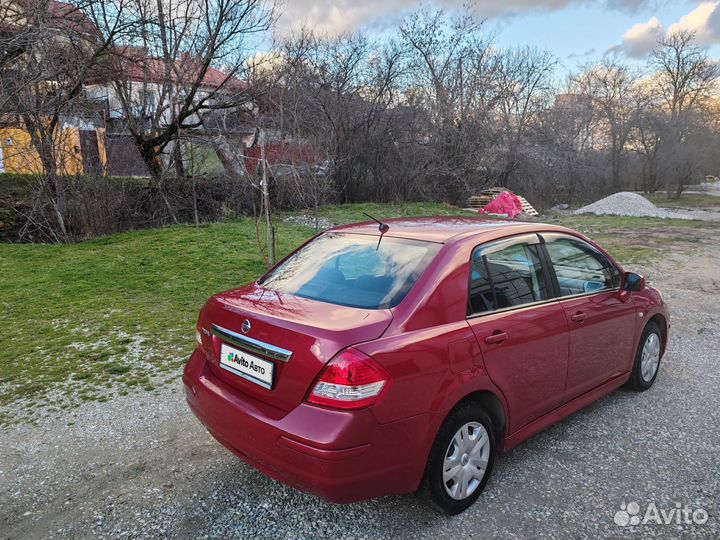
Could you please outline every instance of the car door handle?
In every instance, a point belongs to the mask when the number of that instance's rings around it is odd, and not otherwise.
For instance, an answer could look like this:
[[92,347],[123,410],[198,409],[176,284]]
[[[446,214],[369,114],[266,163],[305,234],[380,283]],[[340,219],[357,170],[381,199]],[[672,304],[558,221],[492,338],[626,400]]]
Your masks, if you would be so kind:
[[571,315],[571,320],[578,323],[581,323],[585,321],[587,317],[583,312],[579,311],[577,313],[572,316]]
[[498,331],[486,337],[484,341],[489,344],[501,343],[505,341],[508,337],[508,333]]

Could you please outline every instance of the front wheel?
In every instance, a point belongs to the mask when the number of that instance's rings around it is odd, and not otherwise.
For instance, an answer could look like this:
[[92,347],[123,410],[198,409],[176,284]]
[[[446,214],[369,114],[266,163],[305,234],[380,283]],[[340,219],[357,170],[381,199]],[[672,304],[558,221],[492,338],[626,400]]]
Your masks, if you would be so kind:
[[663,353],[662,334],[660,327],[656,322],[650,321],[646,326],[640,338],[630,379],[627,386],[638,391],[644,391],[650,388],[657,378],[660,362]]
[[440,429],[431,450],[420,494],[438,512],[448,515],[454,515],[463,511],[473,504],[484,488],[487,482],[495,459],[496,445],[492,420],[478,403],[468,403],[452,411]]

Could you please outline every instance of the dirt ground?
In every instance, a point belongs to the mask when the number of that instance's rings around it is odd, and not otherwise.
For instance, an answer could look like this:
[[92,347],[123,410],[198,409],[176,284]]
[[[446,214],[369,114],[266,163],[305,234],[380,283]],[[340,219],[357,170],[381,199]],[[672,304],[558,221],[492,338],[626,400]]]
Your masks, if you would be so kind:
[[[32,425],[7,426],[0,431],[0,538],[324,538],[442,538],[675,537],[716,538],[720,535],[720,428],[720,369],[720,237],[715,233],[693,231],[677,252],[667,254],[644,270],[651,283],[661,289],[670,305],[673,325],[668,349],[656,385],[644,395],[621,389],[500,457],[486,491],[469,511],[452,519],[436,516],[411,495],[381,499],[348,506],[335,506],[282,486],[239,461],[213,440],[186,408],[180,383],[160,392],[125,396],[106,403],[93,403]],[[651,503],[659,509],[686,507],[707,513],[705,523],[623,525],[623,519],[634,517],[635,503],[640,509],[640,518]],[[658,230],[654,240],[663,245],[663,230]],[[617,231],[631,238],[633,231]]]

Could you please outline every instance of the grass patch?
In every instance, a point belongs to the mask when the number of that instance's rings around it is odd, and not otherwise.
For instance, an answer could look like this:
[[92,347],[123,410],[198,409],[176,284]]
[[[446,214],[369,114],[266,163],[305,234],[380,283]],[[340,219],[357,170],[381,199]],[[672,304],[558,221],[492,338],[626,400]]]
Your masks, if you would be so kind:
[[668,198],[665,193],[644,194],[644,196],[654,204],[659,207],[672,208],[720,208],[720,196],[709,195],[690,193],[684,193],[678,198]]
[[[70,398],[89,382],[117,382],[119,388],[138,385],[150,386],[150,378],[158,374],[178,371],[192,347],[198,310],[210,294],[251,281],[264,272],[264,266],[255,245],[254,224],[248,220],[199,228],[179,226],[121,234],[75,245],[0,245],[0,305],[3,327],[12,330],[0,333],[0,407],[20,398],[40,397],[50,390],[57,390]],[[287,253],[311,233],[306,229],[279,224],[279,253]]]
[[560,215],[544,216],[543,221],[569,227],[578,230],[598,243],[619,262],[624,265],[632,264],[647,265],[667,251],[692,248],[700,237],[708,233],[717,234],[720,230],[720,223],[694,220],[669,219],[619,216],[598,216],[590,214],[582,215]]
[[[104,385],[110,381],[117,392],[130,388],[152,389],[179,372],[194,344],[197,313],[209,295],[252,281],[264,273],[265,268],[255,242],[255,226],[252,220],[242,219],[202,227],[178,226],[119,234],[77,244],[61,246],[45,245],[0,244],[0,305],[3,327],[12,330],[0,333],[0,409],[16,400],[33,401],[53,392],[70,401],[97,399],[108,390]],[[407,205],[363,205],[323,208],[323,214],[339,224],[364,219],[362,210],[383,217],[458,213],[462,212],[443,205],[411,204]],[[312,229],[277,221],[278,256],[283,256],[314,233]]]
[[[110,362],[105,368],[106,372],[111,375],[121,375],[127,373],[133,369],[129,365],[119,362]],[[111,385],[106,384],[105,387],[111,387]]]
[[471,213],[449,205],[432,203],[379,204],[375,203],[365,203],[349,205],[328,205],[319,209],[318,216],[328,219],[336,224],[343,224],[369,220],[364,212],[380,220],[388,218],[437,215],[472,215]]
[[[93,401],[141,388],[149,391],[177,380],[181,368],[194,345],[196,316],[209,295],[252,281],[266,271],[256,246],[254,221],[243,219],[200,227],[178,226],[120,234],[67,246],[0,244],[0,298],[1,322],[6,331],[0,334],[0,424],[14,416],[3,408],[19,400],[29,412],[41,399],[49,395],[61,407],[80,401]],[[605,246],[621,263],[644,263],[685,241],[697,229],[712,226],[704,222],[599,216],[557,216],[542,219],[577,228]],[[440,204],[414,203],[399,205],[367,204],[323,207],[319,215],[338,224],[366,219],[362,212],[381,218],[426,215],[471,215],[459,209]],[[277,222],[278,255],[282,257],[314,233],[314,229],[283,223],[279,214]],[[659,230],[667,232],[664,244],[657,239]]]

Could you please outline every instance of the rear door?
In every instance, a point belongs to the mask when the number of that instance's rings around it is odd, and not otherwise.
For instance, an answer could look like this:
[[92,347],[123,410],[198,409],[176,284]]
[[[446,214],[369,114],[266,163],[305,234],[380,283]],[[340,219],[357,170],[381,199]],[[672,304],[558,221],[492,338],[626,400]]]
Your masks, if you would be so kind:
[[541,264],[542,255],[539,236],[531,234],[491,243],[476,248],[472,253],[470,286],[468,306],[468,321],[480,346],[489,376],[504,394],[510,413],[510,433],[562,404],[568,364],[568,328],[563,309],[553,297],[552,283],[546,267]]
[[566,397],[568,401],[629,370],[633,351],[636,309],[630,296],[620,297],[619,292],[621,272],[611,261],[591,245],[575,236],[554,233],[543,234],[544,244],[550,263],[555,287],[569,327],[569,359]]

